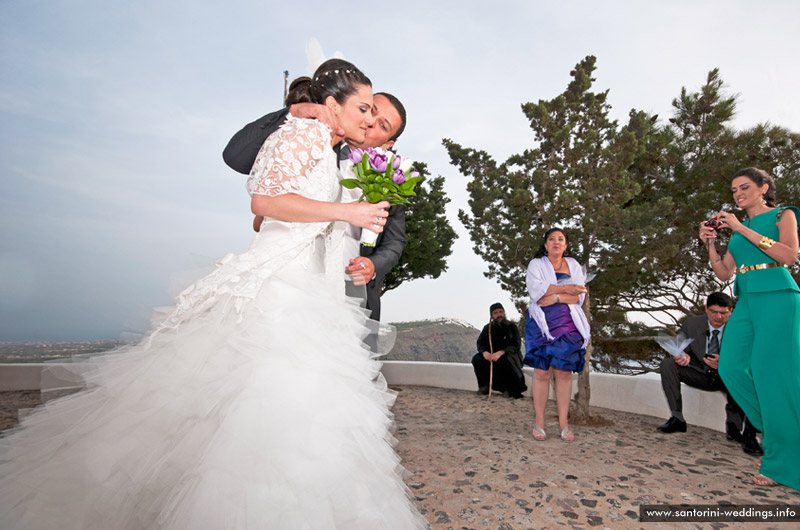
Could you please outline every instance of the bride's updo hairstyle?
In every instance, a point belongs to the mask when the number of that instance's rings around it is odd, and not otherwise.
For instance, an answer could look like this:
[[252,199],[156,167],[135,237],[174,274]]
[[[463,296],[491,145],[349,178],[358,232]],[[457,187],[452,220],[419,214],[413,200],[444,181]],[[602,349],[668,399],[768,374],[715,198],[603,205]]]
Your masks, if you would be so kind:
[[324,104],[327,97],[332,95],[339,104],[344,104],[345,100],[357,91],[359,85],[372,86],[371,81],[357,68],[350,62],[340,59],[329,59],[320,65],[312,77],[309,89],[309,94],[313,103]]
[[758,188],[766,184],[768,185],[768,190],[762,195],[767,207],[776,207],[777,196],[774,178],[768,173],[760,168],[750,167],[739,170],[735,173],[731,179],[732,180],[740,176],[744,176],[751,180]]

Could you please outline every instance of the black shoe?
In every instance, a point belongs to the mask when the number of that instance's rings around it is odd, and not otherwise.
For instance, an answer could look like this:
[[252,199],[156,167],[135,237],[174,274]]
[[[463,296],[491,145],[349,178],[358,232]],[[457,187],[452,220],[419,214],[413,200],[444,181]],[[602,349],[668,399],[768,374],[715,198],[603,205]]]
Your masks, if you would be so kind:
[[729,441],[735,441],[739,443],[743,443],[744,439],[740,431],[733,422],[726,422],[726,439]]
[[671,417],[666,423],[656,428],[660,431],[664,433],[683,432],[687,432],[687,425],[685,421],[680,420],[675,417]]
[[481,395],[487,395],[489,392],[489,386],[482,386],[481,388],[480,386],[477,392],[477,393]]
[[521,399],[524,397],[522,393],[517,393],[515,394],[509,394],[509,397],[513,399]]
[[757,456],[763,455],[763,451],[757,439],[755,430],[751,429],[745,429],[743,435],[742,448],[744,452],[750,455]]

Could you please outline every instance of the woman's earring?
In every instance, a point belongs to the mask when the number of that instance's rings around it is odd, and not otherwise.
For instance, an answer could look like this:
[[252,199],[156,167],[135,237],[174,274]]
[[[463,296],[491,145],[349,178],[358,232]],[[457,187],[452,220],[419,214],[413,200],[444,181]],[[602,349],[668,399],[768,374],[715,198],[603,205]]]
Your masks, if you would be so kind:
[[767,202],[763,195],[762,196],[761,201],[763,205],[766,205]]

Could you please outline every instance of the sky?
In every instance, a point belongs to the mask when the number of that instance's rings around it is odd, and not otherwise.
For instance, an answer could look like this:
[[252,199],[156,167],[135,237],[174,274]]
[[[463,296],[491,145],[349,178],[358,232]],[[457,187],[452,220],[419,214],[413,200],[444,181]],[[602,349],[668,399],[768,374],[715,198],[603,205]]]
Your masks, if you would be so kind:
[[306,45],[316,38],[327,57],[338,51],[371,77],[375,90],[394,93],[406,106],[409,125],[395,147],[401,155],[426,162],[432,174],[446,177],[449,219],[459,235],[446,273],[439,278],[412,281],[383,296],[382,317],[387,322],[446,317],[460,319],[480,328],[488,320],[488,305],[500,300],[511,317],[518,318],[507,293],[485,275],[486,265],[475,253],[456,212],[467,207],[466,180],[450,162],[441,139],[488,151],[499,161],[532,146],[533,138],[519,105],[557,96],[568,86],[570,69],[587,55],[597,56],[596,91],[609,89],[612,117],[623,122],[632,108],[657,114],[665,121],[682,87],[698,90],[712,68],[718,68],[730,94],[739,95],[735,127],[747,128],[766,121],[800,132],[800,75],[795,54],[800,47],[800,4],[792,1],[627,1],[513,2],[433,1],[266,2],[251,0],[205,1],[1,0],[0,17],[0,342],[115,339],[122,333],[145,331],[153,307],[170,305],[177,288],[211,267],[215,259],[229,252],[244,252],[253,235],[245,177],[226,167],[220,155],[229,138],[246,123],[281,107],[285,69],[294,77],[307,74]]

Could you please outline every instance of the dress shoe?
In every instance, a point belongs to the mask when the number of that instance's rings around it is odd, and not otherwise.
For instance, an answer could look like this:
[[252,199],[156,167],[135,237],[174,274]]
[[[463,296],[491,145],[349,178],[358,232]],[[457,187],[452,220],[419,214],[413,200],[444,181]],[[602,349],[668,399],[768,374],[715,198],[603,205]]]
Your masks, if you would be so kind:
[[487,395],[489,392],[489,386],[482,386],[481,388],[480,386],[477,392],[477,393],[481,395]]
[[753,429],[748,429],[746,428],[743,434],[742,448],[744,452],[750,455],[757,456],[763,455],[763,451],[756,437],[756,431]]
[[683,432],[687,432],[687,425],[685,421],[680,420],[675,417],[671,417],[666,423],[656,428],[660,431],[664,433]]
[[726,422],[726,439],[729,441],[735,441],[739,443],[743,443],[744,439],[740,431],[733,422]]

